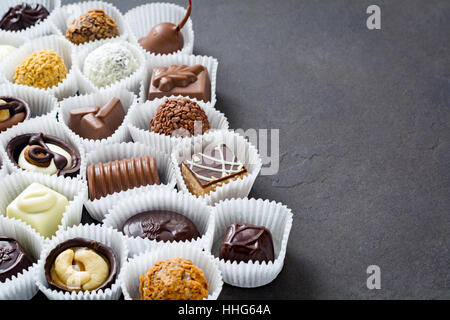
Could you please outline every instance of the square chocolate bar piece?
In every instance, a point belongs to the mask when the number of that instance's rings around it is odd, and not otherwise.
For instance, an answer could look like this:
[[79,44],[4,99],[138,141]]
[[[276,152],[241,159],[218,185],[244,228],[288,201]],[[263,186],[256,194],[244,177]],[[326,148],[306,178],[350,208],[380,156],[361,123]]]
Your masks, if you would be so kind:
[[173,65],[153,68],[148,96],[148,100],[152,100],[158,98],[175,95],[175,96],[180,95],[196,99],[200,101],[209,102],[211,99],[211,83],[206,66],[198,65],[189,66],[185,65]]
[[197,196],[204,196],[215,190],[217,187],[227,183],[232,180],[238,179],[248,175],[248,171],[244,166],[237,158],[234,154],[233,151],[224,144],[222,144],[217,146],[207,153],[197,153],[192,155],[191,159],[187,159],[182,162],[181,167],[182,175],[188,189],[191,193]]
[[125,115],[124,108],[119,98],[113,97],[108,103],[101,107],[97,106],[76,108],[72,110],[69,115],[68,125],[70,129],[83,138],[87,139],[100,140],[111,136],[123,122]]

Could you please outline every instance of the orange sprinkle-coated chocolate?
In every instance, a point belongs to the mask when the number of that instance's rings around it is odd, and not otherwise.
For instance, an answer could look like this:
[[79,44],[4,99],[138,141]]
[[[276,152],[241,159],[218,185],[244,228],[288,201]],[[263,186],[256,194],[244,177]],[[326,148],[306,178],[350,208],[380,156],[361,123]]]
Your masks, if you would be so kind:
[[139,288],[141,300],[202,300],[208,296],[209,286],[203,271],[194,265],[192,261],[179,258],[172,258],[170,259],[158,262],[148,270],[145,274],[140,276],[140,284]]
[[23,60],[21,64],[16,67],[14,78],[15,83],[45,89],[58,85],[62,80],[66,78],[67,73],[67,69],[60,55],[56,52],[52,50],[43,49],[34,52]]

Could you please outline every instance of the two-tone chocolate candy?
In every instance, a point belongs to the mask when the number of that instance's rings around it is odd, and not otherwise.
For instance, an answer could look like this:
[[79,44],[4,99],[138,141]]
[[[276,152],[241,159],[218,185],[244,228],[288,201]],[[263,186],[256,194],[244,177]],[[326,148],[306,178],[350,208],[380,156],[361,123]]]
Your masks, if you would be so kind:
[[21,122],[25,120],[30,118],[31,112],[29,105],[23,100],[18,98],[2,96],[0,99],[0,132],[4,131]]
[[8,237],[0,236],[0,282],[2,282],[13,277],[32,266],[33,262],[31,258],[27,254],[22,246],[14,239]]

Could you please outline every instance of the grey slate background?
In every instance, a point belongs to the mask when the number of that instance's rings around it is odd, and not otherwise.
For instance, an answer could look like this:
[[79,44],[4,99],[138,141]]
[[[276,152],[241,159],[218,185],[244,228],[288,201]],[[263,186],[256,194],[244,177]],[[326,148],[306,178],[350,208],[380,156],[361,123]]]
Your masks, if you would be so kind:
[[[359,0],[313,1],[194,0],[192,16],[195,34],[194,54],[215,56],[219,61],[217,85],[218,109],[226,114],[232,128],[280,128],[280,149],[282,156],[278,175],[257,178],[251,196],[283,202],[293,210],[295,215],[284,269],[274,282],[262,288],[244,289],[225,286],[220,299],[450,299],[450,236],[450,55],[450,1],[399,1]],[[372,4],[380,5],[382,12],[382,30],[370,31],[366,28],[366,8]],[[382,275],[381,290],[367,290],[366,285],[366,267],[372,264],[380,265]],[[119,1],[111,1],[124,13],[137,5],[152,1]],[[170,0],[185,7],[188,1]]]

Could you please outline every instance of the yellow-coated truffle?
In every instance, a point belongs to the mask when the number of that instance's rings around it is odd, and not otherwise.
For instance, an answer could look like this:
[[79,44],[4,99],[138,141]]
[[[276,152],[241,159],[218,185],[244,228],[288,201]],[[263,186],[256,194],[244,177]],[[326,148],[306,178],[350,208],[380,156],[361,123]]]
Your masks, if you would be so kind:
[[56,52],[52,50],[42,49],[43,50],[36,51],[24,59],[21,64],[16,67],[14,78],[15,83],[39,88],[46,89],[58,85],[62,80],[66,78],[67,73],[67,69],[60,55]]
[[140,276],[140,284],[139,288],[141,300],[200,300],[208,297],[209,285],[203,271],[194,265],[192,261],[179,258],[173,258],[158,262],[148,270],[145,274]]

